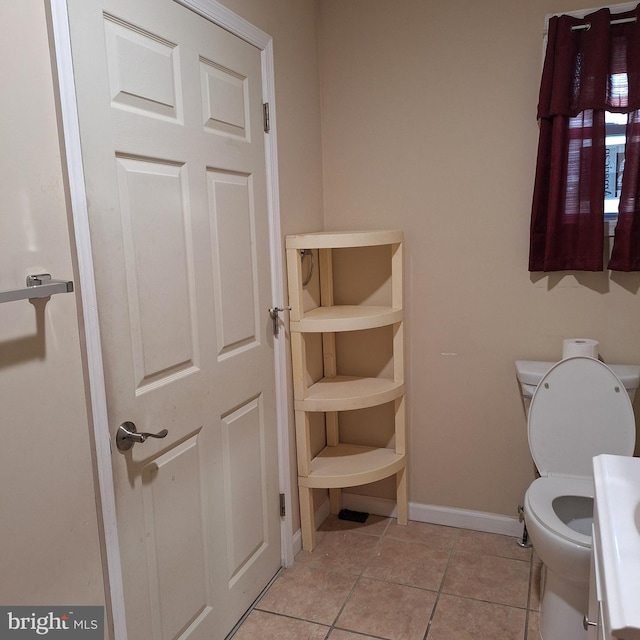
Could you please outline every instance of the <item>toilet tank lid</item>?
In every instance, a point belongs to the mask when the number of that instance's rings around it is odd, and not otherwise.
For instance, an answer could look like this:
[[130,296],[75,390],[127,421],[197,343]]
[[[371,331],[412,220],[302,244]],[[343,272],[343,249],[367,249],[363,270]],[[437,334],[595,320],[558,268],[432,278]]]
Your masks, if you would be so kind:
[[[521,384],[538,385],[542,378],[555,363],[550,361],[532,361],[518,360],[515,362],[518,380]],[[633,390],[637,389],[640,383],[640,365],[608,364],[609,368],[614,372],[624,385],[626,390]]]

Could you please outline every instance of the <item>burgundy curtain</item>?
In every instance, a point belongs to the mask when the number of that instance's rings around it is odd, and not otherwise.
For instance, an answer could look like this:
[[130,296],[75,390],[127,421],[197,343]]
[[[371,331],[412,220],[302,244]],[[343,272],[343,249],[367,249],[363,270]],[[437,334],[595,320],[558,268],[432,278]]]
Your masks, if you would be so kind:
[[615,232],[614,244],[611,259],[608,266],[611,270],[626,271],[640,271],[640,182],[639,178],[640,168],[640,111],[636,110],[630,114],[626,132],[625,167],[624,171],[618,219]]
[[[619,218],[610,268],[618,270],[640,270],[640,115],[640,22],[610,24],[615,20],[640,16],[640,4],[634,11],[612,15],[608,9],[598,10],[581,20],[566,15],[550,19],[547,50],[543,71],[538,109],[540,135],[532,211],[529,271],[583,270],[600,271],[603,267],[605,155],[605,111],[630,114],[627,129],[626,156]],[[571,28],[589,24],[588,30]]]

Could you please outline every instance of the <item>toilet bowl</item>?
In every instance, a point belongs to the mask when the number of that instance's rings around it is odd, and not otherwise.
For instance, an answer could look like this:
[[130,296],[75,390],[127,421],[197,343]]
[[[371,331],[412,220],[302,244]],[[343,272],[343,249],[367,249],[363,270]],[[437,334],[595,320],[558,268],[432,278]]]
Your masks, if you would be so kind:
[[592,458],[601,453],[633,455],[635,440],[635,422],[631,402],[623,384],[611,369],[595,358],[575,357],[563,360],[550,368],[535,390],[528,413],[528,434],[531,453],[540,475],[527,490],[524,503],[525,521],[530,539],[543,564],[540,610],[540,635],[543,640],[587,640],[582,618],[587,615],[591,545],[591,527],[593,520],[593,481]]
[[[536,552],[547,559],[555,572],[571,581],[584,582],[589,579],[589,558],[591,546],[591,527],[593,520],[593,498],[594,492],[592,479],[544,477],[535,482],[525,496],[525,509],[528,516],[529,530],[535,530]],[[579,527],[574,524],[573,511],[579,513]]]
[[[591,545],[591,534],[583,529],[590,529],[593,521],[593,483],[592,479],[541,477],[532,484],[525,496],[525,517],[528,531],[536,552],[543,563],[540,590],[541,596],[540,637],[546,640],[582,640],[587,637],[581,621],[588,610],[588,597]],[[557,508],[561,500],[564,506],[575,506],[575,511],[582,511],[580,531],[572,528],[568,513]]]

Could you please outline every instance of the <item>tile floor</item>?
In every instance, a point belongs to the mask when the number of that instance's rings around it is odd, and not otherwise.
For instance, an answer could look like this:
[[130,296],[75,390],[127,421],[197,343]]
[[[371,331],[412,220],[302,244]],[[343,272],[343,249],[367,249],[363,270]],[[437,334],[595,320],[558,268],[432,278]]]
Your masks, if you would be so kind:
[[317,533],[317,547],[310,553],[301,550],[291,568],[282,571],[233,636],[233,640],[363,640],[369,638],[389,640],[538,640],[539,578],[541,565],[531,550],[518,547],[516,538],[416,522],[400,527],[394,520],[370,515],[364,525],[343,521],[331,515]]

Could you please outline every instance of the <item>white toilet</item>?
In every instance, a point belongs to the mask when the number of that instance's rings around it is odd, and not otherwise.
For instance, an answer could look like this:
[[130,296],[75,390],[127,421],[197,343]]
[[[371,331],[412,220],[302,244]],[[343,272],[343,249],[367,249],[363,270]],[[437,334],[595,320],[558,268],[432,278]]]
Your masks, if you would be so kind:
[[560,361],[546,372],[535,389],[528,414],[528,434],[531,453],[540,475],[528,488],[524,502],[525,523],[535,550],[543,563],[540,612],[540,635],[543,640],[586,640],[587,634],[582,619],[587,614],[593,510],[593,481],[592,458],[601,453],[633,455],[635,440],[635,422],[630,397],[619,377],[607,366],[598,360],[587,357],[574,357]]

